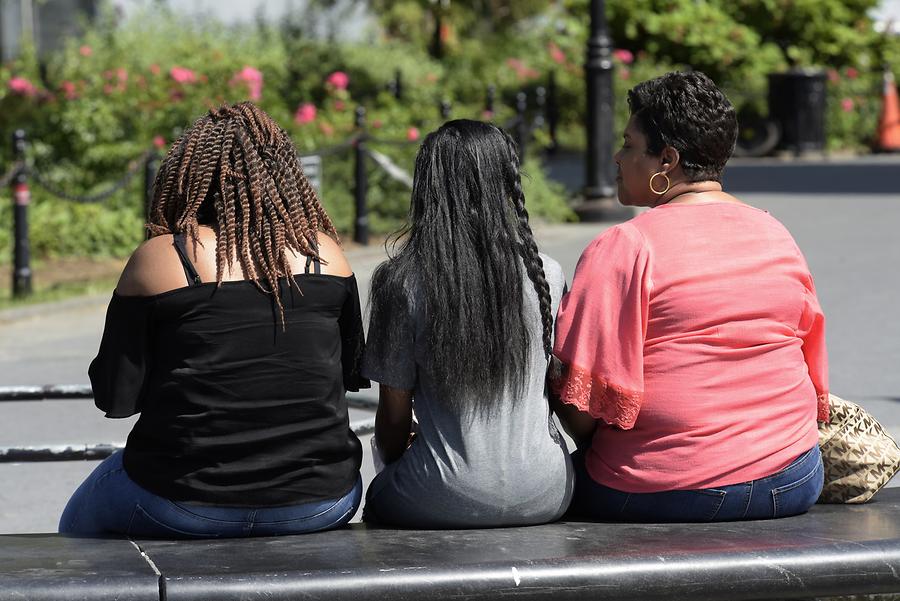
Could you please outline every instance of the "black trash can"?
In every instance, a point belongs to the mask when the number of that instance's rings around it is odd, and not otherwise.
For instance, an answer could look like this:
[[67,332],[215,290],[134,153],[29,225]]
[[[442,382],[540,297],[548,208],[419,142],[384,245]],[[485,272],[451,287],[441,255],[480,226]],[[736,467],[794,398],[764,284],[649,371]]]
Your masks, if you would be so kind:
[[815,69],[801,69],[797,68],[784,73],[773,73],[768,75],[769,92],[768,97],[769,116],[780,126],[781,135],[777,149],[789,150],[799,154],[810,152],[819,152],[825,150],[826,72]]

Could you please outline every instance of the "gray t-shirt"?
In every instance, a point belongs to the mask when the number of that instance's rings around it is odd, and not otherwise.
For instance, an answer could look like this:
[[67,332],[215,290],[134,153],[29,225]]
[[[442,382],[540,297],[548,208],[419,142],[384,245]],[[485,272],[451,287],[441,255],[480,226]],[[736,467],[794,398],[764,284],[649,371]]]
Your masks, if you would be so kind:
[[[362,375],[387,386],[413,391],[414,407],[419,425],[417,437],[400,459],[389,465],[371,482],[365,511],[377,519],[399,526],[445,528],[537,524],[559,519],[569,505],[573,484],[572,468],[566,445],[551,415],[545,393],[546,360],[543,350],[539,303],[532,282],[525,276],[523,283],[524,315],[531,339],[528,371],[521,398],[513,398],[508,392],[495,402],[498,410],[485,417],[474,410],[462,418],[445,407],[427,370],[423,298],[416,290],[410,291],[410,314],[390,327],[408,328],[398,346],[373,338],[368,339]],[[566,280],[557,261],[541,255],[555,316]]]

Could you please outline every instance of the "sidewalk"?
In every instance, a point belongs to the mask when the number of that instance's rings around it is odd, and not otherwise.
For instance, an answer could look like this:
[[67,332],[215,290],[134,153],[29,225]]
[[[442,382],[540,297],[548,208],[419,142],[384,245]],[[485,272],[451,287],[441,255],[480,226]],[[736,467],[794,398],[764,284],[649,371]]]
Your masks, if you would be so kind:
[[[836,154],[832,155],[797,157],[793,156],[752,158],[734,158],[730,160],[723,173],[723,182],[728,192],[744,194],[750,193],[847,194],[900,194],[897,174],[900,170],[900,154],[888,154],[849,156]],[[563,184],[570,193],[578,194],[583,186],[585,163],[584,153],[580,151],[561,150],[555,155],[546,158],[544,163],[551,178]]]

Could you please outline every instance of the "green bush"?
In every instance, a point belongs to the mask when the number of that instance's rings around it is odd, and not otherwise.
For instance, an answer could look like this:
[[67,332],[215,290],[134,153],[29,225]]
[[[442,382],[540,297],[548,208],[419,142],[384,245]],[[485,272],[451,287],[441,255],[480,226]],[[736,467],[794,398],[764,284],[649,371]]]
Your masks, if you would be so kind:
[[[389,40],[374,44],[336,44],[304,38],[288,22],[281,27],[262,25],[232,28],[213,22],[195,22],[155,8],[117,25],[112,14],[106,14],[80,39],[70,41],[63,51],[49,58],[43,79],[33,52],[28,49],[18,61],[0,68],[0,138],[8,140],[16,127],[26,129],[31,143],[29,161],[52,186],[80,195],[97,193],[119,179],[133,161],[155,146],[164,151],[183,129],[207,109],[222,103],[253,99],[289,131],[301,153],[337,148],[323,159],[323,203],[341,232],[351,232],[353,217],[353,152],[348,142],[356,133],[355,108],[364,105],[372,146],[411,172],[417,141],[443,121],[438,109],[441,100],[452,100],[452,117],[483,118],[484,90],[466,71],[450,71],[453,64],[433,59],[424,48]],[[99,205],[80,205],[61,200],[34,185],[30,219],[32,253],[39,257],[63,255],[125,255],[142,239],[142,174],[130,186]],[[409,190],[370,164],[368,198],[371,228],[375,234],[394,230],[407,213]],[[537,163],[529,163],[534,178],[535,214],[548,219],[567,219],[566,199],[560,188],[547,184]],[[6,189],[0,195],[0,261],[9,261],[11,216]],[[404,95],[399,99],[389,92],[388,85],[399,71]],[[493,118],[501,124],[513,116],[512,109],[499,103]],[[0,175],[11,163],[10,148],[0,144]],[[502,85],[520,85],[516,77],[496,80]],[[380,144],[376,140],[409,141],[406,145]]]

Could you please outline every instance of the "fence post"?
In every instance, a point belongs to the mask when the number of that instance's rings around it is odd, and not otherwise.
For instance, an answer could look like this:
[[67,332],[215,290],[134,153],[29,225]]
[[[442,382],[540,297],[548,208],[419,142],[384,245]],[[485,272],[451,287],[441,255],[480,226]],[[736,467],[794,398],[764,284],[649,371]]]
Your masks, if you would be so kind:
[[28,206],[30,202],[30,192],[24,167],[26,144],[26,135],[24,130],[18,129],[13,132],[13,150],[14,160],[22,166],[12,180],[14,211],[14,264],[12,288],[13,297],[24,297],[32,294],[32,272],[30,266],[30,248],[28,226]]
[[558,148],[557,129],[559,118],[556,77],[555,71],[550,71],[549,76],[547,90],[547,99],[545,115],[550,139],[550,144],[546,150],[553,154]]
[[543,128],[545,121],[544,115],[545,115],[546,100],[547,96],[546,90],[542,85],[535,89],[535,99],[536,113],[533,122],[533,128]]
[[516,105],[515,138],[519,151],[520,161],[524,162],[525,158],[528,133],[528,126],[526,120],[527,100],[527,96],[525,92],[519,92],[516,96]]
[[358,132],[358,136],[355,146],[355,183],[354,187],[355,209],[356,213],[354,231],[354,242],[367,246],[369,240],[369,224],[366,198],[368,186],[366,164],[366,149],[365,145],[366,135],[365,123],[366,111],[364,107],[358,106],[355,112],[355,122]]
[[145,161],[144,178],[144,197],[145,221],[149,222],[150,216],[150,210],[153,198],[153,188],[159,167],[160,155],[157,150],[150,150]]
[[487,88],[485,109],[485,113],[488,118],[492,118],[494,114],[495,109],[496,89],[496,85],[490,84]]
[[402,100],[403,91],[402,82],[402,75],[400,69],[396,69],[393,84],[393,89],[394,95],[396,100]]

